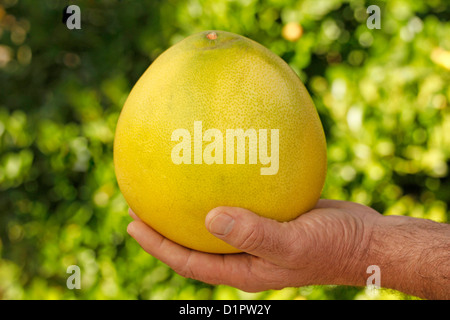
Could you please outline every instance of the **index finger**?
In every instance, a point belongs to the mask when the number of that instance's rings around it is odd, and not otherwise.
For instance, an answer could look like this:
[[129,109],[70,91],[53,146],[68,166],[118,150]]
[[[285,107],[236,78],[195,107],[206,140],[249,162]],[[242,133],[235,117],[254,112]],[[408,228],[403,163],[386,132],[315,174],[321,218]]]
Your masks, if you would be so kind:
[[142,221],[132,221],[128,226],[127,231],[141,246],[146,252],[165,263],[177,273],[184,277],[191,278],[211,284],[224,284],[236,287],[241,287],[246,285],[250,279],[252,272],[250,268],[252,264],[251,260],[259,258],[243,253],[222,255],[220,254],[211,254],[190,249],[180,245],[164,237]]

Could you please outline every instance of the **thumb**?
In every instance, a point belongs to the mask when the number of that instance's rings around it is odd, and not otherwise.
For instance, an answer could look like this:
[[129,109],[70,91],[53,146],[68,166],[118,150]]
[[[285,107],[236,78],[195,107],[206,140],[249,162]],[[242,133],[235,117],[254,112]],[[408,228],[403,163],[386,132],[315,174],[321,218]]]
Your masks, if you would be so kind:
[[238,249],[251,254],[257,256],[271,260],[278,260],[282,256],[286,256],[291,249],[292,240],[294,236],[292,232],[288,232],[290,228],[288,223],[281,223],[275,220],[262,217],[246,209],[235,207],[217,207],[209,212],[205,220],[206,227],[210,233]]

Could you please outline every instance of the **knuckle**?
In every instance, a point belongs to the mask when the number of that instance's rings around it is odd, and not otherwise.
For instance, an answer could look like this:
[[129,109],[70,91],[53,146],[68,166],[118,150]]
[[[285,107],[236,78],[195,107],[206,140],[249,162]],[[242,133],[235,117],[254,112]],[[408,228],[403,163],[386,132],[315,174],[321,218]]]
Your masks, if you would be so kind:
[[193,278],[193,273],[191,269],[188,265],[183,265],[181,266],[177,266],[172,268],[176,273],[185,278]]
[[283,258],[287,266],[295,266],[298,262],[299,254],[301,254],[299,248],[303,247],[299,245],[298,240],[299,239],[292,235],[290,235],[286,241],[282,251]]
[[183,277],[187,278],[196,279],[196,275],[192,267],[191,260],[192,254],[190,253],[184,262],[177,265],[172,268],[175,272]]
[[250,252],[255,250],[259,248],[262,244],[264,239],[264,227],[260,224],[256,223],[248,225],[246,228],[241,234],[239,238],[238,245],[241,250]]

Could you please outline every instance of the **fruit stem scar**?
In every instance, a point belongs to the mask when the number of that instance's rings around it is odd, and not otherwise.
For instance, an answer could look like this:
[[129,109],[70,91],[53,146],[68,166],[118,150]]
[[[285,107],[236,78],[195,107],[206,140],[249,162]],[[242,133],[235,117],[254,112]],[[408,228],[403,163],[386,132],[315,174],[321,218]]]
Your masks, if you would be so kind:
[[208,32],[206,36],[206,38],[210,39],[208,40],[213,40],[217,39],[217,34],[214,32]]

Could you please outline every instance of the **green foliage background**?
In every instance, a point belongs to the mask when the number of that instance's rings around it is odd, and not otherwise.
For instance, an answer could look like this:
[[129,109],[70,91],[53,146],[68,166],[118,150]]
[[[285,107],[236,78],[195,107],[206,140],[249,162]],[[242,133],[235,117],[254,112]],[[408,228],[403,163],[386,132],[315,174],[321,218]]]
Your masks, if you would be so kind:
[[[329,169],[323,197],[356,201],[371,206],[384,214],[408,215],[444,222],[449,221],[450,183],[448,172],[450,161],[450,43],[449,2],[445,0],[416,1],[270,0],[186,0],[152,1],[102,0],[96,1],[0,0],[0,299],[351,299],[414,298],[389,290],[382,290],[372,295],[359,288],[332,286],[313,286],[250,294],[225,286],[212,286],[178,276],[162,263],[145,253],[126,232],[128,221],[127,206],[116,184],[113,165],[112,150],[115,126],[122,106],[134,83],[155,58],[172,44],[193,33],[209,29],[220,29],[242,34],[263,44],[287,61],[304,81],[316,104],[325,129],[328,143]],[[81,7],[82,30],[68,30],[62,22],[62,10],[71,3]],[[74,264],[81,267],[81,290],[66,289],[67,267]],[[367,9],[372,3],[381,7],[381,29],[367,29]],[[290,41],[283,37],[283,27],[290,22],[301,24],[304,33],[298,41]]]

